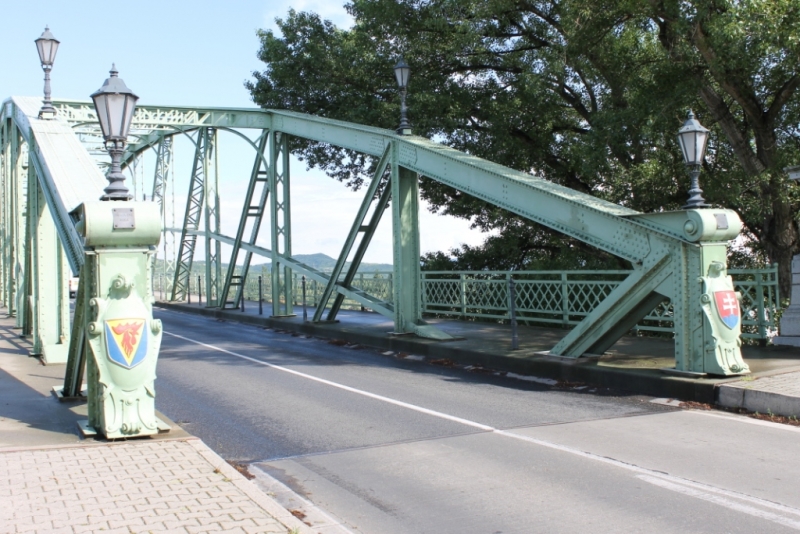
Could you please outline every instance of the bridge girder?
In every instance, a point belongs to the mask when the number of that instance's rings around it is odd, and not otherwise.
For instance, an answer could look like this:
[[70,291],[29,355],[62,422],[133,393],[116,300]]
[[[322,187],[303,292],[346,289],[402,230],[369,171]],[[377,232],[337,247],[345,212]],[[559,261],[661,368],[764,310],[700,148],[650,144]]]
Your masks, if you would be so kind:
[[[657,301],[670,297],[675,308],[676,367],[681,370],[729,374],[741,372],[742,366],[710,361],[708,353],[716,354],[717,339],[704,321],[701,301],[714,263],[714,272],[724,272],[726,244],[741,231],[741,222],[734,212],[722,209],[643,214],[418,137],[398,135],[393,131],[279,110],[141,106],[133,120],[134,140],[125,156],[129,159],[160,142],[165,135],[196,130],[204,132],[214,129],[257,129],[270,132],[269,162],[272,248],[261,251],[253,239],[245,244],[239,236],[233,240],[244,249],[267,253],[274,263],[273,276],[280,276],[280,265],[286,267],[283,279],[288,280],[292,269],[328,285],[332,292],[352,297],[394,318],[396,332],[412,332],[429,337],[443,337],[422,321],[419,280],[418,176],[423,175],[630,261],[635,271],[593,312],[550,351],[555,355],[576,357],[605,350]],[[349,284],[303,265],[291,256],[288,140],[290,136],[331,144],[379,158],[388,152],[394,235],[394,303],[382,303],[351,288]],[[76,247],[80,244],[67,216],[71,202],[63,197],[64,179],[51,176],[49,162],[58,157],[38,143],[50,143],[56,130],[80,129],[89,139],[93,134],[94,111],[88,102],[55,101],[60,117],[58,121],[30,121],[30,110],[21,113],[17,100],[5,104],[3,116],[16,124],[31,151],[31,158],[72,267],[76,271]],[[225,241],[214,221],[220,207],[211,200],[204,203],[205,230],[182,223],[185,240],[203,234],[207,242],[207,266],[219,261],[219,244]],[[220,277],[207,272],[207,295],[217,294]],[[291,313],[291,294],[273,295],[273,306],[283,298],[286,304],[285,314]],[[273,280],[273,291],[279,290],[279,280]],[[287,292],[292,284],[284,283]]]

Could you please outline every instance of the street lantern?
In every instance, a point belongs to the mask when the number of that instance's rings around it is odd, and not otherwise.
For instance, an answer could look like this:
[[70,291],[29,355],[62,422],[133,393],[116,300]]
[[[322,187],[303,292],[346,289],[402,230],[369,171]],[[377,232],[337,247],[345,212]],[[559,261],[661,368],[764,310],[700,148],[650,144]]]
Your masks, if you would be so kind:
[[678,141],[682,151],[684,162],[688,167],[691,180],[688,202],[681,209],[690,209],[711,207],[702,196],[702,191],[699,186],[699,174],[704,159],[709,130],[702,126],[695,118],[693,112],[689,110],[687,120],[678,132]]
[[35,41],[42,68],[45,75],[44,82],[44,96],[43,105],[39,113],[39,118],[54,118],[56,114],[56,110],[52,105],[51,98],[50,75],[60,42],[54,38],[47,25],[42,35]]
[[100,200],[128,200],[132,198],[124,183],[125,177],[121,169],[121,160],[138,98],[125,84],[123,80],[119,78],[117,69],[112,65],[110,76],[99,90],[91,95],[97,114],[105,141],[105,145],[111,156],[112,162],[106,177],[109,184]]
[[396,130],[398,134],[405,135],[411,135],[411,125],[407,117],[407,113],[406,98],[408,82],[410,75],[410,68],[405,62],[403,58],[400,58],[394,69],[398,86],[401,92],[401,121],[399,126]]

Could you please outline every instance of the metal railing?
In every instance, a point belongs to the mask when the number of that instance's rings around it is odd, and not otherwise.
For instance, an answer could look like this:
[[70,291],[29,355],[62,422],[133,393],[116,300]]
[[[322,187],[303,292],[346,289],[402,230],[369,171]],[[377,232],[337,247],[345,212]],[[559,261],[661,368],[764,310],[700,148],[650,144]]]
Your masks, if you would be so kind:
[[[352,283],[353,287],[363,290],[379,299],[386,301],[392,301],[392,272],[364,272],[357,274]],[[263,302],[271,302],[272,288],[272,279],[268,270],[261,271],[251,271],[246,278],[244,286],[244,299],[250,301],[259,301],[259,277],[262,285],[260,295]],[[204,275],[193,272],[189,279],[187,296],[191,303],[196,303],[205,291],[204,285],[205,279]],[[306,297],[308,306],[316,307],[321,299],[324,289],[324,285],[313,280],[306,280]],[[156,275],[154,282],[154,291],[157,297],[166,299],[171,289],[172,281],[162,276]],[[293,272],[292,280],[294,300],[293,305],[302,305],[302,276]],[[342,305],[342,309],[357,310],[364,310],[360,303],[346,298]],[[284,294],[282,286],[279,293]],[[343,273],[340,278],[345,278]]]
[[[557,324],[565,328],[578,324],[628,276],[629,271],[428,271],[422,273],[424,308],[425,313],[472,318],[509,320],[509,280],[513,278],[515,285],[515,307],[518,321],[528,324]],[[729,269],[736,291],[741,292],[742,338],[766,340],[777,331],[776,314],[780,308],[779,301],[777,265],[773,264],[761,269]],[[668,300],[660,304],[636,326],[636,330],[655,332],[672,332],[674,327],[672,305]]]
[[[515,309],[517,321],[526,324],[554,324],[563,327],[574,326],[595,309],[631,272],[622,270],[568,271],[422,271],[423,312],[428,314],[504,321],[510,320],[509,279],[515,281]],[[760,269],[730,269],[736,290],[741,293],[742,338],[766,340],[777,332],[776,313],[780,310],[779,301],[777,264]],[[392,272],[365,272],[357,275],[351,285],[385,301],[392,300]],[[672,305],[668,300],[659,305],[636,326],[634,330],[669,333],[673,331]],[[272,293],[269,271],[250,272],[245,282],[245,299],[255,301],[259,300],[258,277],[262,279],[262,302],[268,302]],[[316,307],[325,287],[313,280],[306,285],[307,305]],[[202,280],[196,274],[190,278],[190,293],[194,302],[201,293]],[[301,305],[301,276],[295,274],[291,280],[294,285],[295,305]],[[345,299],[343,309],[364,309],[359,303]],[[165,280],[156,278],[156,292],[161,290]]]

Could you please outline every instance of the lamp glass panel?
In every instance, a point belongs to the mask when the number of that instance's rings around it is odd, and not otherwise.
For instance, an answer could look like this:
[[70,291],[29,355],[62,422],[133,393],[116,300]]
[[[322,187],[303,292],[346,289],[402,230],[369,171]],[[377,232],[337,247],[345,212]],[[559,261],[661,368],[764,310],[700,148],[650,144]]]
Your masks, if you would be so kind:
[[107,94],[100,94],[92,96],[92,97],[101,127],[104,137],[109,137],[109,124],[108,109],[106,99]]
[[59,44],[59,42],[55,40],[53,40],[49,42],[50,44],[48,56],[49,60],[49,64],[51,65],[54,63]]
[[685,132],[680,134],[679,134],[678,138],[684,158],[684,162],[688,165],[694,160],[694,144],[692,140],[693,135],[692,132]]
[[52,39],[43,39],[41,38],[36,40],[37,49],[40,58],[40,62],[45,65],[52,65],[54,62],[59,42]]
[[709,131],[698,131],[696,135],[696,158],[697,156],[696,164],[701,164],[704,157]]
[[131,94],[127,94],[129,95],[125,95],[125,108],[123,118],[123,122],[121,132],[121,137],[127,137],[135,110],[136,103],[138,98]]
[[125,122],[125,118],[124,114],[125,110],[126,95],[118,94],[106,94],[109,122],[109,129],[108,136],[114,138],[118,138],[122,136],[122,129]]
[[408,82],[410,75],[410,68],[406,66],[404,67],[400,67],[395,69],[396,78],[398,83],[399,87],[403,88],[407,87]]
[[47,49],[47,45],[48,41],[44,39],[38,39],[35,41],[41,64],[42,63],[45,63],[49,56],[49,49]]

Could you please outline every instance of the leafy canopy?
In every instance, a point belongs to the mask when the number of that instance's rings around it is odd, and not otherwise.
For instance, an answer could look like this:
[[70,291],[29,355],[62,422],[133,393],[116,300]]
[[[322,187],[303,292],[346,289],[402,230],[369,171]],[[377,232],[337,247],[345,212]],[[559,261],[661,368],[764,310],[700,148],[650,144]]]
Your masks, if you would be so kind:
[[[399,119],[399,100],[391,67],[401,54],[413,68],[407,101],[415,133],[473,154],[645,212],[678,209],[687,199],[688,179],[675,137],[690,107],[712,132],[701,184],[708,202],[737,210],[745,222],[746,248],[731,259],[745,263],[759,257],[781,262],[782,292],[789,289],[791,255],[800,251],[796,214],[799,199],[796,185],[789,183],[783,168],[800,162],[800,103],[797,94],[800,53],[800,3],[793,0],[416,0],[354,0],[345,6],[356,22],[349,30],[337,28],[314,13],[291,11],[277,24],[281,32],[261,31],[259,56],[266,66],[247,84],[257,104],[394,129]],[[624,266],[621,261],[453,189],[423,178],[420,191],[437,211],[471,220],[478,229],[498,231],[482,245],[428,256],[430,266],[511,268]],[[292,150],[309,164],[356,188],[371,174],[373,160],[335,147],[295,140]]]

